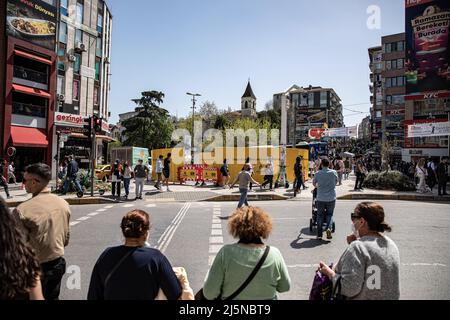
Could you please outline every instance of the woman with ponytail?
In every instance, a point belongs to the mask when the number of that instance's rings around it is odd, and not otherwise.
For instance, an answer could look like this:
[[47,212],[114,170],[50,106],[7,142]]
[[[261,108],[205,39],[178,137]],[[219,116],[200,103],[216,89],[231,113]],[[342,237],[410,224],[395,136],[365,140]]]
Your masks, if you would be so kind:
[[399,250],[394,242],[383,233],[391,232],[392,228],[385,221],[385,213],[383,207],[376,203],[370,202],[364,202],[359,204],[351,214],[353,234],[346,238],[349,246],[340,259],[334,270],[328,267],[325,263],[321,262],[319,268],[321,272],[332,280],[335,288],[340,297],[353,300],[398,300],[400,296],[399,270],[400,262]]

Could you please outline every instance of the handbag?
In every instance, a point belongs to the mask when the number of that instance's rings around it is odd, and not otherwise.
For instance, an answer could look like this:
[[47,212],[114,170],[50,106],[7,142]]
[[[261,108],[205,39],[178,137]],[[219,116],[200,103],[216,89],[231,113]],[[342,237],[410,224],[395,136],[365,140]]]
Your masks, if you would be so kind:
[[[312,288],[310,294],[309,300],[312,301],[323,301],[332,300],[333,290],[333,284],[332,282],[328,277],[318,270],[315,275],[313,282]],[[331,268],[334,266],[332,265],[329,267]]]
[[[270,246],[267,246],[263,255],[258,263],[255,267],[252,272],[242,285],[231,295],[225,299],[223,300],[226,301],[230,301],[236,298],[250,283],[256,275],[264,263],[268,255],[270,250]],[[195,300],[207,300],[205,297],[203,293],[203,288],[199,290],[195,296]],[[219,297],[214,300],[222,300],[220,296]]]
[[342,287],[341,282],[342,277],[339,275],[337,275],[337,279],[334,288],[333,286],[333,290],[331,300],[346,300],[346,297],[341,294]]

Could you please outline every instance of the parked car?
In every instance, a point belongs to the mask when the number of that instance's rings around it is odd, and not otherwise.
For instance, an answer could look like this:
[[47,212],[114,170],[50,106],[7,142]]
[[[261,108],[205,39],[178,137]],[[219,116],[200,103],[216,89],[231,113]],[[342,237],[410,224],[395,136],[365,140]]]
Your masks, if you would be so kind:
[[111,165],[101,165],[103,166],[99,166],[95,171],[97,179],[103,181],[103,182],[107,182],[111,176]]

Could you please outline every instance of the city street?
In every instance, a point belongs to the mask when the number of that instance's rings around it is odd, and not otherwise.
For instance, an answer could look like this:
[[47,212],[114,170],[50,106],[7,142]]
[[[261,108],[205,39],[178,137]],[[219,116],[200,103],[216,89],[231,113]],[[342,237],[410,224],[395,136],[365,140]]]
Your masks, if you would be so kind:
[[[220,203],[201,202],[171,203],[153,203],[142,201],[139,202],[106,205],[72,206],[72,219],[71,240],[66,252],[68,271],[63,281],[61,299],[86,300],[91,271],[98,257],[105,248],[121,244],[123,240],[119,226],[123,215],[131,209],[143,209],[151,214],[152,227],[150,237],[150,245],[164,252],[173,266],[182,266],[186,268],[191,285],[195,292],[201,288],[213,258],[223,244],[228,244],[234,241],[227,233],[227,218],[233,211],[236,204],[232,202]],[[394,228],[393,233],[389,235],[398,245],[401,256],[401,299],[450,299],[450,287],[448,281],[450,277],[450,252],[444,249],[450,245],[448,236],[450,227],[449,204],[390,201],[380,201],[387,213],[387,220]],[[346,247],[345,239],[351,230],[350,214],[358,202],[352,201],[338,201],[335,217],[337,231],[332,242],[315,240],[315,235],[309,233],[309,220],[311,216],[311,202],[305,201],[254,202],[250,205],[260,206],[272,215],[274,226],[274,231],[268,243],[280,249],[287,263],[292,281],[291,291],[281,295],[280,299],[295,300],[308,299],[315,269],[319,261],[336,262]],[[81,273],[81,288],[73,288],[75,272],[78,266]]]

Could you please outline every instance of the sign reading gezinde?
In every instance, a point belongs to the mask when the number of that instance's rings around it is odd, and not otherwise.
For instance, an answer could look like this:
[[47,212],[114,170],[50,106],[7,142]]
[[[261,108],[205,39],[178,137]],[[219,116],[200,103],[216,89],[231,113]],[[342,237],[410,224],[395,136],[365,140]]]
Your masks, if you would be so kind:
[[408,125],[408,138],[431,137],[446,136],[450,136],[450,122],[442,122],[438,123],[430,123],[424,124]]
[[448,63],[450,56],[450,42],[449,38],[450,26],[450,1],[446,0],[406,0],[406,45],[407,59],[405,64],[407,81],[406,92],[407,96],[428,92],[436,92],[450,88],[450,68]]
[[57,125],[66,126],[79,127],[83,127],[85,123],[85,120],[83,116],[57,112],[55,114],[55,124]]
[[56,36],[57,8],[41,0],[7,0],[7,8],[6,33],[10,36],[27,41],[50,50],[55,50]]

